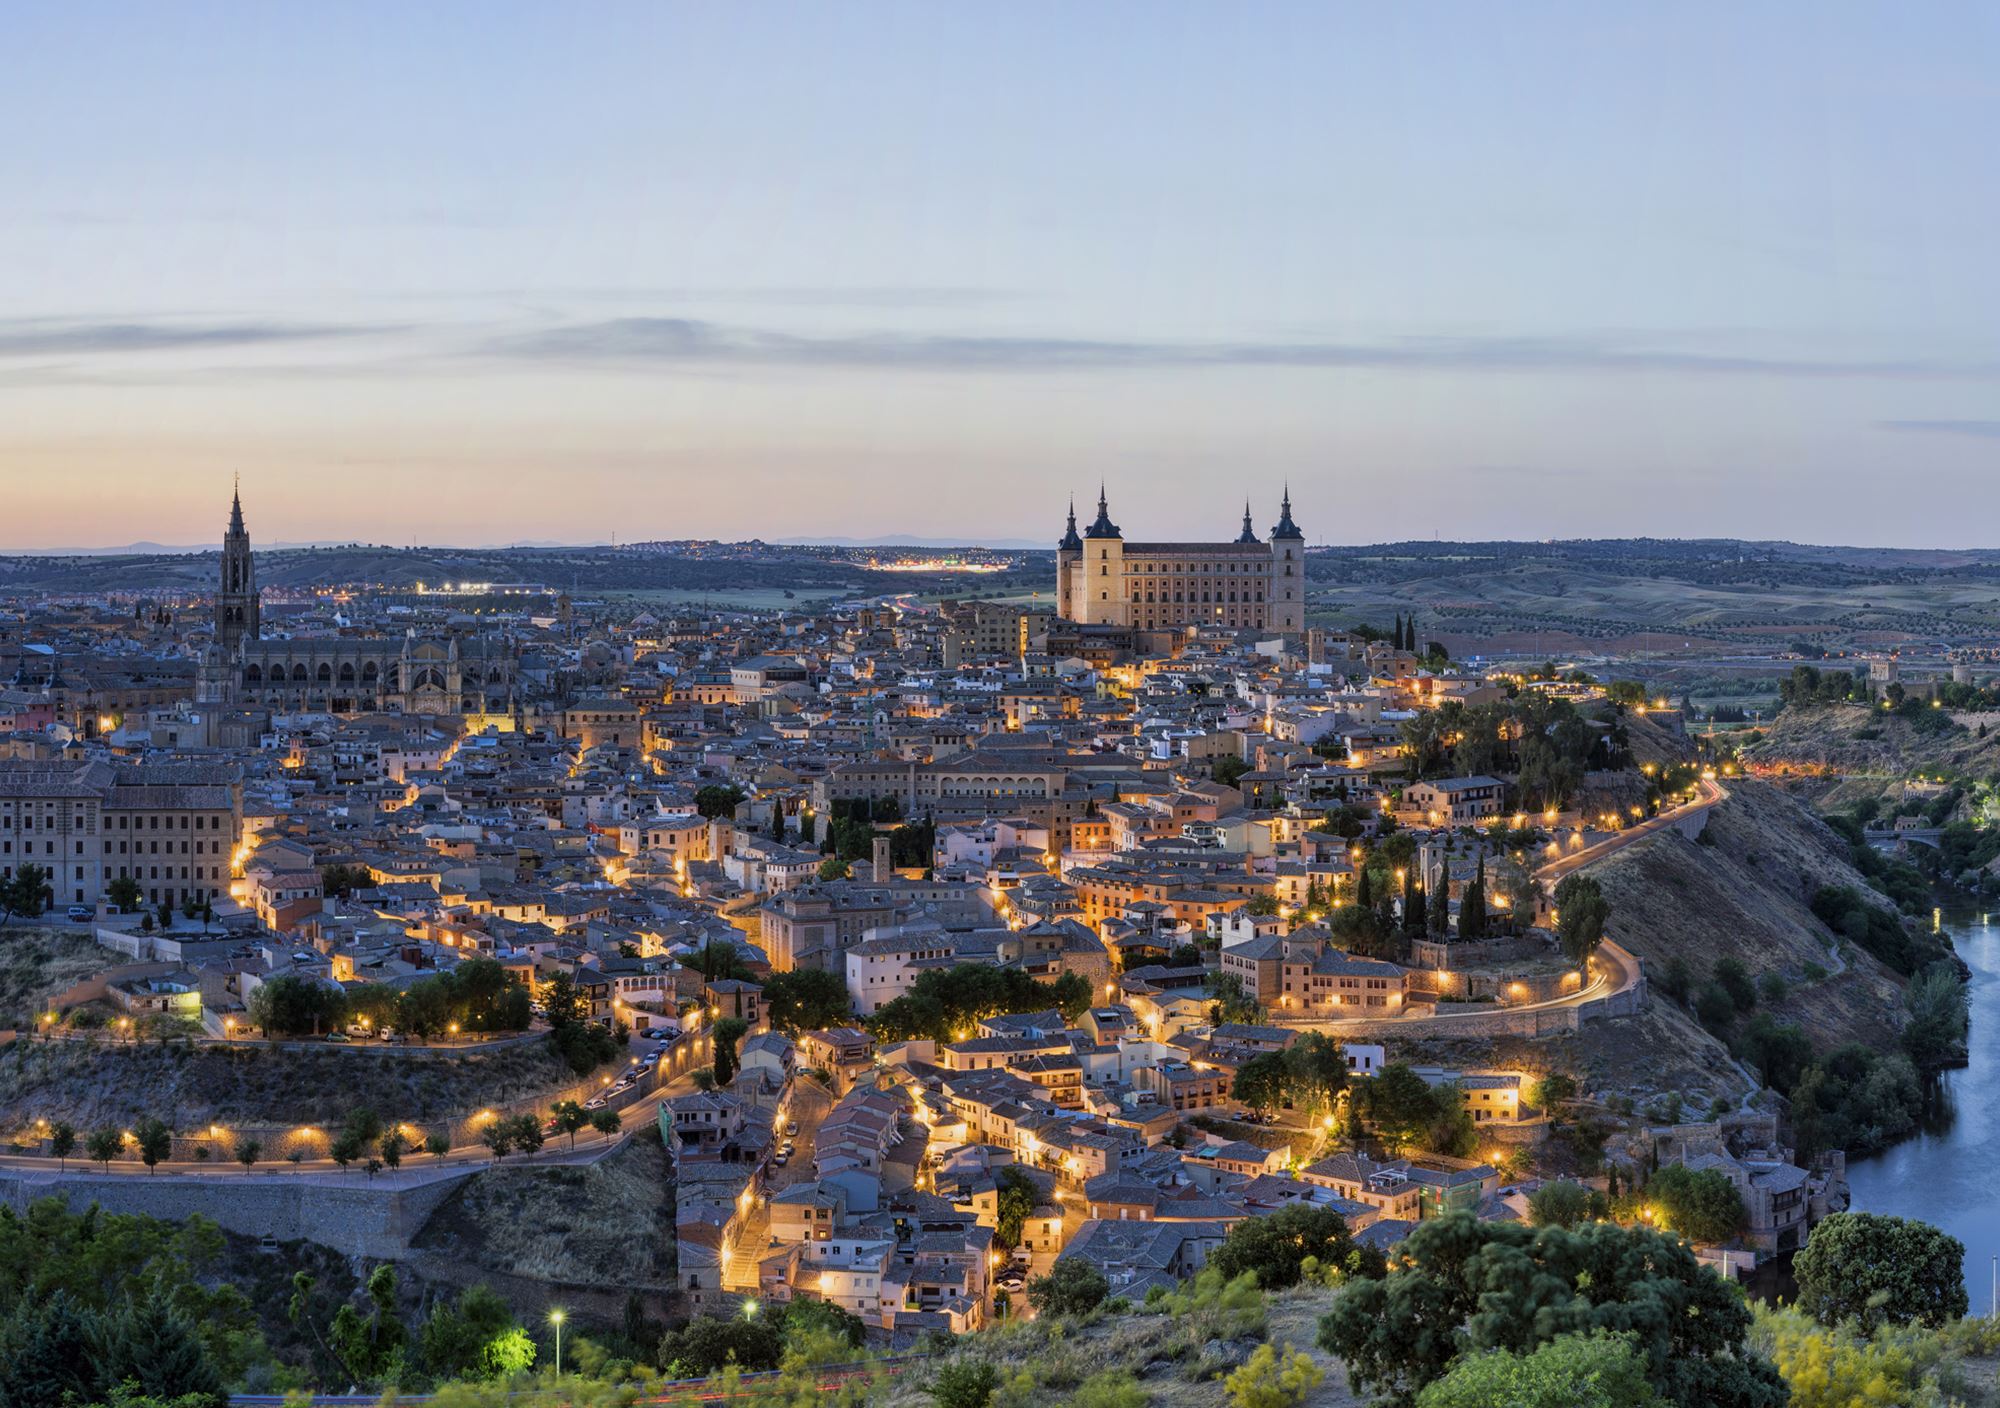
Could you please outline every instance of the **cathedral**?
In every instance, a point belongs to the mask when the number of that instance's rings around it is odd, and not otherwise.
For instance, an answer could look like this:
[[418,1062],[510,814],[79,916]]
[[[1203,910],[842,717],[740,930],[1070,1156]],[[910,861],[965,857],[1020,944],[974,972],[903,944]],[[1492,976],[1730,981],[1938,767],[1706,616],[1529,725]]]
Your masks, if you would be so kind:
[[482,636],[375,636],[264,637],[254,560],[238,493],[232,502],[214,603],[213,644],[202,656],[197,699],[204,704],[263,708],[280,712],[452,714],[483,714],[511,712],[516,682],[516,655],[509,642]]
[[1143,630],[1211,626],[1295,634],[1304,631],[1304,535],[1294,522],[1287,487],[1278,521],[1266,542],[1257,536],[1247,502],[1239,536],[1231,542],[1127,542],[1109,516],[1107,497],[1101,488],[1096,520],[1080,534],[1073,503],[1057,555],[1059,615],[1080,625],[1111,625]]

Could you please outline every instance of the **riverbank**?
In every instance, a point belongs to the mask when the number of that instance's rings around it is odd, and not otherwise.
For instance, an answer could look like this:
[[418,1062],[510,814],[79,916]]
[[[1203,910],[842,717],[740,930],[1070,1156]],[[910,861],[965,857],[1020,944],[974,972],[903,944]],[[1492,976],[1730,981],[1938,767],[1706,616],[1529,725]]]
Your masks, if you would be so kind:
[[1948,910],[1945,919],[1959,956],[1971,975],[1966,989],[1971,1018],[1965,1063],[1938,1076],[1934,1099],[1918,1134],[1878,1153],[1850,1161],[1848,1175],[1852,1210],[1915,1218],[1936,1225],[1966,1244],[1966,1275],[1976,1311],[1990,1309],[1992,1272],[2000,1251],[2000,1119],[1992,1104],[2000,1085],[2000,927],[1970,908]]

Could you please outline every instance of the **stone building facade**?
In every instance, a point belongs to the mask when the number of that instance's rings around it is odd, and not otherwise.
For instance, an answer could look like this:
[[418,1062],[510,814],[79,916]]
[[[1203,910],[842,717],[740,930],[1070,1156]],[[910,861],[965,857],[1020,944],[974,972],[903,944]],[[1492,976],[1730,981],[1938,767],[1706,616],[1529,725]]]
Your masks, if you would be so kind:
[[1109,517],[1107,499],[1101,491],[1096,520],[1079,535],[1073,506],[1057,553],[1058,605],[1061,618],[1079,624],[1145,629],[1176,629],[1204,626],[1300,633],[1303,629],[1305,594],[1304,535],[1293,521],[1288,489],[1268,543],[1256,537],[1247,503],[1240,535],[1232,542],[1128,542]]

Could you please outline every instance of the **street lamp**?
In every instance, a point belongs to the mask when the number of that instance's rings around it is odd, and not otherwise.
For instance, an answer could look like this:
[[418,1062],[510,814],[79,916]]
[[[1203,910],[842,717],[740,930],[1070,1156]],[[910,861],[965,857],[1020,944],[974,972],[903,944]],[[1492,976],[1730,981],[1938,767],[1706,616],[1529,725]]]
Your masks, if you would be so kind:
[[555,1375],[559,1380],[561,1373],[561,1336],[565,1315],[564,1311],[560,1309],[550,1311],[548,1319],[555,1329]]

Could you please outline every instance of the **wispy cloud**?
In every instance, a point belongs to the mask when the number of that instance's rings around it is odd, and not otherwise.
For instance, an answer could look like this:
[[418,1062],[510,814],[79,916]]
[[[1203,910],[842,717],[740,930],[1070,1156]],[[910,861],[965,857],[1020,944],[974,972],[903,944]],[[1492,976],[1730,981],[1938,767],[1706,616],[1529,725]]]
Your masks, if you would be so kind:
[[346,325],[253,320],[203,322],[185,321],[88,321],[45,319],[0,319],[0,357],[110,354],[253,346],[345,338],[396,331],[393,327],[374,325]]
[[1879,422],[1881,428],[1901,432],[1938,434],[1987,439],[2000,439],[2000,420],[1960,419],[1906,420],[1891,420]]
[[1918,378],[1991,376],[1993,365],[1904,359],[1833,360],[1684,350],[1597,339],[1424,337],[1369,343],[1310,340],[1293,341],[1187,342],[969,335],[866,334],[810,337],[683,318],[637,317],[572,324],[497,340],[488,349],[504,356],[552,361],[823,366],[881,370],[994,371],[1267,367],[1461,371],[1737,375],[1803,378]]

